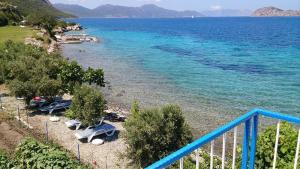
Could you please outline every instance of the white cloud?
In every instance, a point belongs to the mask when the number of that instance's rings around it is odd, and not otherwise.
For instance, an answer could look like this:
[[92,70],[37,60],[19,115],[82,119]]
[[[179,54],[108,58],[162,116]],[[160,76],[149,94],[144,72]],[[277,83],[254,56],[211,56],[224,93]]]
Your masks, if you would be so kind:
[[213,10],[221,10],[222,8],[222,6],[220,5],[212,5],[210,8]]

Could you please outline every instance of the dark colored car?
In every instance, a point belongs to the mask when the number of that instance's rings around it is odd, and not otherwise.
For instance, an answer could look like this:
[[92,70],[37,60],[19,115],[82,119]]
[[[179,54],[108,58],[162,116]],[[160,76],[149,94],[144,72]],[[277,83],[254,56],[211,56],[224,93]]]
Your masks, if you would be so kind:
[[54,102],[52,103],[48,106],[43,107],[39,108],[39,111],[44,112],[49,112],[50,114],[55,111],[64,110],[68,109],[71,106],[72,100],[62,100],[58,102]]
[[105,118],[105,120],[108,120],[112,122],[124,122],[126,120],[126,116],[122,115],[119,114],[114,112],[109,112],[111,113],[106,113]]
[[49,98],[51,99],[44,97],[40,97],[38,96],[34,98],[30,101],[29,107],[30,109],[41,108],[49,105],[53,102],[58,102],[62,100],[62,97],[57,97]]

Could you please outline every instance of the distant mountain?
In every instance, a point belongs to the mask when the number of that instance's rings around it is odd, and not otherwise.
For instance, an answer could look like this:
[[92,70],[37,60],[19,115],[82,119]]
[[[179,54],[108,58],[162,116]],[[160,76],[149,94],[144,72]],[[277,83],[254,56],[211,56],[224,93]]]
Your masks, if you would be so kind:
[[300,16],[300,10],[284,10],[274,7],[263,7],[265,8],[260,8],[255,11],[252,15],[253,16]]
[[57,9],[53,7],[49,0],[0,0],[0,2],[5,2],[12,5],[17,6],[17,8],[21,13],[22,15],[26,16],[33,13],[42,14],[46,14],[57,17],[72,17],[72,15],[62,12]]
[[253,11],[245,9],[246,10],[232,9],[220,9],[218,10],[213,10],[203,11],[202,13],[207,16],[215,17],[219,17],[236,16],[250,16]]
[[57,9],[61,11],[64,11],[65,13],[69,13],[79,17],[88,17],[92,14],[91,13],[92,10],[79,5],[71,4],[72,5],[64,4],[53,4],[53,6]]
[[200,13],[195,11],[178,11],[165,9],[152,4],[146,5],[144,5],[140,7],[131,7],[115,5],[108,5],[110,4],[100,6],[94,9],[90,9],[77,5],[58,4],[54,4],[54,7],[62,11],[75,15],[79,17],[90,17],[113,18],[171,18],[194,17],[199,17],[204,16]]

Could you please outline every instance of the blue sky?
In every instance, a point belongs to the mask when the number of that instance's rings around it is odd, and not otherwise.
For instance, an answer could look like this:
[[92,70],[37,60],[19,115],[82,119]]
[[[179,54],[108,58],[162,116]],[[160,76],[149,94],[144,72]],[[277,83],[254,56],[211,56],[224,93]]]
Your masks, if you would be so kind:
[[183,10],[197,10],[199,11],[211,9],[251,9],[251,10],[266,6],[273,6],[278,7],[284,9],[295,9],[300,10],[300,0],[49,0],[53,3],[59,3],[78,4],[90,8],[94,8],[100,5],[105,4],[113,4],[129,6],[139,6],[145,4],[155,4],[162,7],[170,9]]

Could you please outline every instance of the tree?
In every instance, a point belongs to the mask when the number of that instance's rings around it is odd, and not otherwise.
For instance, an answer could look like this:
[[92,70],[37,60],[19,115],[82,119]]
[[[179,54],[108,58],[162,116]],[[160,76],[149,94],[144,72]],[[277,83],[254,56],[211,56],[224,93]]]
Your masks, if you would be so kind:
[[4,26],[8,25],[8,19],[4,14],[4,13],[0,11],[0,26]]
[[94,83],[99,86],[104,87],[105,87],[104,76],[104,74],[103,69],[96,69],[94,70],[93,68],[89,67],[88,68],[85,72],[84,77],[84,81],[88,83],[89,83],[90,86],[93,82]]
[[31,13],[33,14],[28,15],[27,17],[27,21],[29,25],[33,26],[37,26],[45,29],[52,38],[54,35],[52,31],[53,29],[57,24],[57,19],[52,16],[45,14]]
[[[180,107],[175,105],[167,105],[160,108],[148,109],[144,109],[140,110],[136,113],[128,118],[125,123],[124,126],[126,130],[124,137],[126,142],[128,145],[127,154],[129,158],[130,158],[140,166],[144,167],[152,163],[177,150],[182,147],[188,143],[192,140],[192,135],[189,127],[185,121]],[[139,109],[134,108],[134,112]]]
[[2,46],[0,48],[0,68],[1,78],[0,82],[4,82],[8,84],[8,86],[13,94],[20,97],[24,97],[27,104],[34,97],[38,95],[51,97],[60,94],[62,90],[61,80],[58,77],[58,73],[60,72],[62,65],[66,63],[66,61],[61,55],[55,54],[48,54],[44,49],[18,43],[7,42]]
[[99,121],[104,115],[104,111],[106,103],[106,102],[101,92],[95,89],[85,85],[81,86],[76,86],[74,92],[74,96],[72,102],[71,108],[70,109],[74,114],[73,116],[80,120],[81,121],[83,125],[93,125]]
[[68,92],[73,93],[75,84],[76,85],[80,85],[83,83],[84,71],[82,67],[75,61],[72,61],[72,62],[64,64],[62,67],[60,74],[60,77],[64,86],[64,87]]

